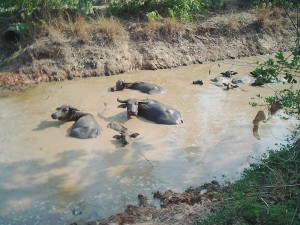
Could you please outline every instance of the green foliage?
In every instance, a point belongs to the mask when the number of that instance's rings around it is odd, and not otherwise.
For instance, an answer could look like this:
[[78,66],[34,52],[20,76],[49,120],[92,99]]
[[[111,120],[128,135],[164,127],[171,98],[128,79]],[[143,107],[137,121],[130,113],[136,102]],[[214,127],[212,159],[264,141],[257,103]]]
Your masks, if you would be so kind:
[[27,20],[32,21],[32,17],[39,15],[41,19],[45,19],[45,16],[53,11],[53,10],[60,11],[68,9],[79,11],[77,12],[88,14],[92,12],[92,7],[95,1],[96,0],[21,0],[23,1],[17,0],[4,0],[0,2],[0,8],[2,9],[2,13],[7,13],[20,15],[23,20]]
[[203,0],[203,2],[205,6],[205,8],[206,8],[213,11],[219,11],[225,6],[226,2],[226,0]]
[[180,21],[190,21],[193,19],[193,15],[199,13],[203,13],[203,5],[202,0],[132,0],[128,1],[124,0],[120,0],[118,1],[114,1],[109,4],[108,12],[112,15],[117,16],[131,15],[140,16],[149,15],[147,14],[155,11],[156,15],[150,14],[150,17],[157,15],[168,16],[172,18],[176,19]]
[[254,85],[262,85],[268,83],[274,83],[279,82],[281,77],[282,77],[289,83],[294,83],[298,82],[294,79],[294,73],[300,72],[300,68],[299,51],[293,51],[291,55],[287,57],[286,58],[282,52],[280,52],[275,55],[275,59],[271,58],[267,60],[268,61],[262,63],[258,62],[259,67],[257,68],[253,71],[251,73],[256,79],[254,83]]
[[276,91],[274,96],[268,97],[266,99],[266,103],[269,105],[271,105],[276,102],[280,102],[280,103],[285,111],[288,115],[294,116],[299,119],[300,119],[300,90],[296,90],[294,91],[290,89],[283,89],[285,90],[277,91]]
[[203,11],[203,4],[201,0],[186,0],[188,1],[182,0],[165,0],[168,11],[168,15],[172,18],[172,17],[177,19],[178,20],[183,22],[188,21],[192,21],[193,19],[193,15],[198,13],[202,13]]
[[281,7],[283,6],[289,8],[295,8],[298,4],[299,6],[299,0],[237,0],[237,4],[239,7],[246,8],[251,7],[249,8],[254,8],[271,7]]
[[21,32],[25,32],[29,30],[30,27],[29,26],[27,23],[22,23],[16,22],[18,23],[13,24],[13,26],[15,29],[16,30]]
[[146,14],[148,20],[151,21],[158,21],[162,19],[161,15],[156,11],[153,11]]

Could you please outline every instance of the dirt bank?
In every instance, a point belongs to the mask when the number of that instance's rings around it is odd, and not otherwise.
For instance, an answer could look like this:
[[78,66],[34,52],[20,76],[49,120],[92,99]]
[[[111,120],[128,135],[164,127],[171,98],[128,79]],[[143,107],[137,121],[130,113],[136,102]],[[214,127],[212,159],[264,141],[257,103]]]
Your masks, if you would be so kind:
[[108,76],[132,70],[152,70],[170,68],[200,63],[267,53],[282,50],[287,50],[294,46],[295,31],[288,17],[284,11],[276,9],[272,11],[265,9],[260,11],[234,12],[219,15],[215,15],[198,18],[193,24],[182,24],[167,20],[149,23],[145,22],[119,21],[100,18],[97,23],[80,18],[71,23],[62,25],[51,25],[30,35],[24,35],[19,44],[13,47],[2,40],[0,44],[0,49],[2,53],[2,61],[0,65],[0,84],[1,88],[17,89],[30,86],[37,83],[49,81],[58,81],[83,77],[89,77]]
[[[217,192],[221,194],[226,188],[220,186],[215,180],[210,183],[207,183],[201,186],[187,189],[184,193],[177,193],[169,190],[164,193],[157,192],[153,194],[153,197],[160,200],[162,208],[158,209],[147,203],[147,198],[142,195],[138,195],[138,206],[129,205],[124,211],[105,220],[87,223],[87,225],[96,225],[119,224],[136,224],[159,225],[167,224],[186,225],[192,225],[196,221],[200,219],[205,215],[211,213],[214,209],[210,203],[223,200],[220,198],[219,199],[215,197],[215,193]],[[71,225],[77,225],[76,222]]]

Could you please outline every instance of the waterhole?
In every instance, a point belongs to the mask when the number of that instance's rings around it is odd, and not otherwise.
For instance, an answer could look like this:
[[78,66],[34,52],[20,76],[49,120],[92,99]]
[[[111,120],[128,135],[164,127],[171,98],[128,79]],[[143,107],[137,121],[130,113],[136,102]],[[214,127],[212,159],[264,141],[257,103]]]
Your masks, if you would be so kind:
[[[137,197],[139,193],[146,195],[152,201],[152,192],[171,189],[180,192],[191,186],[196,186],[215,179],[222,182],[239,178],[239,173],[277,143],[282,143],[292,128],[295,121],[282,119],[278,116],[274,116],[259,126],[260,141],[252,135],[252,122],[258,110],[266,108],[253,108],[248,103],[255,101],[261,102],[263,98],[274,94],[274,90],[289,88],[288,84],[272,84],[261,87],[246,85],[227,91],[223,88],[213,84],[210,80],[226,70],[233,70],[239,73],[235,76],[247,74],[255,68],[255,61],[264,60],[267,56],[261,56],[192,66],[175,69],[151,71],[134,71],[121,75],[42,84],[23,92],[13,92],[0,97],[0,224],[19,224],[38,225],[69,224],[76,221],[79,225],[94,220],[108,217],[113,214],[123,211],[128,204],[137,204]],[[117,98],[123,99],[132,98],[144,99],[151,98],[171,106],[180,111],[185,123],[177,125],[159,125],[141,118],[127,119],[125,109],[118,108]],[[82,140],[71,137],[67,134],[73,122],[63,123],[52,120],[50,116],[59,105],[68,104],[94,115],[103,130],[99,138]],[[119,78],[128,82],[141,81],[157,84],[165,88],[166,94],[150,95],[127,89],[119,92],[110,92],[109,88],[113,86]],[[106,127],[110,121],[121,121],[129,130],[141,134],[129,145],[123,148],[113,137],[117,132]],[[204,85],[193,85],[192,81],[201,79]]]

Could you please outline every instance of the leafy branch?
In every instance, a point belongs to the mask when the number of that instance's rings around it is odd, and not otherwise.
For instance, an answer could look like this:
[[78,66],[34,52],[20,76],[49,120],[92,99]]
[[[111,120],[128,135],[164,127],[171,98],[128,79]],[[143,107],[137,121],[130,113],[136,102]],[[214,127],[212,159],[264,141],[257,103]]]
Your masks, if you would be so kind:
[[281,81],[283,82],[292,83],[297,83],[296,79],[294,79],[295,75],[295,74],[300,72],[300,65],[299,50],[296,50],[292,52],[290,56],[286,57],[284,56],[283,52],[280,52],[276,53],[275,58],[270,58],[266,61],[262,63],[258,62],[256,63],[260,66],[250,73],[257,79],[254,81],[254,85],[262,85],[268,83],[277,83]]

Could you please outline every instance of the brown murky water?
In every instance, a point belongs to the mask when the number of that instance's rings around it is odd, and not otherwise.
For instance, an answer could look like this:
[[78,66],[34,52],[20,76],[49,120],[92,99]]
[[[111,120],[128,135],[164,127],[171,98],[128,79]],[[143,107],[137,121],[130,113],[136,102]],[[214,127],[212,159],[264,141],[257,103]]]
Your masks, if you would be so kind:
[[[249,73],[258,59],[254,58],[198,65],[170,70],[148,71],[136,71],[118,76],[83,79],[75,81],[42,84],[29,91],[9,94],[0,98],[0,224],[44,225],[67,224],[76,221],[80,224],[95,219],[104,218],[121,211],[129,204],[136,204],[137,195],[141,193],[151,198],[151,192],[172,189],[176,191],[182,191],[188,187],[216,179],[223,181],[222,174],[228,179],[236,179],[246,166],[275,144],[284,141],[283,135],[288,135],[294,121],[281,119],[275,116],[260,126],[261,141],[255,139],[252,134],[252,121],[258,111],[248,104],[260,93],[263,97],[273,94],[273,89],[289,86],[278,84],[263,88],[246,85],[234,90],[226,91],[212,84],[209,80],[225,70],[236,70],[240,75]],[[181,111],[184,118],[184,124],[176,125],[158,125],[141,118],[134,119],[127,121],[125,110],[118,108],[117,97],[124,99],[131,97],[143,99],[148,97],[169,105]],[[69,137],[67,133],[73,122],[63,124],[52,120],[50,116],[54,109],[63,104],[70,104],[94,115],[102,128],[102,134],[96,139],[81,140]],[[143,81],[162,85],[166,90],[166,94],[150,96],[133,90],[112,93],[107,90],[120,78],[130,81]],[[123,122],[131,131],[140,133],[130,146],[123,148],[111,137],[118,133],[105,127],[112,120]],[[203,79],[204,86],[192,85],[192,80]]]

